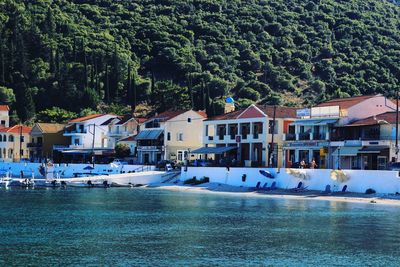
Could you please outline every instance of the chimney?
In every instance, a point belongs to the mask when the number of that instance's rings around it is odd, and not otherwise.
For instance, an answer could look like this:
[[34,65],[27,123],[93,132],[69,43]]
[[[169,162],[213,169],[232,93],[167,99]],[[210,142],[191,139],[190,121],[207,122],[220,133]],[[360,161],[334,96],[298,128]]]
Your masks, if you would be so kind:
[[234,99],[231,97],[227,97],[225,100],[224,114],[229,113],[235,111],[235,106]]

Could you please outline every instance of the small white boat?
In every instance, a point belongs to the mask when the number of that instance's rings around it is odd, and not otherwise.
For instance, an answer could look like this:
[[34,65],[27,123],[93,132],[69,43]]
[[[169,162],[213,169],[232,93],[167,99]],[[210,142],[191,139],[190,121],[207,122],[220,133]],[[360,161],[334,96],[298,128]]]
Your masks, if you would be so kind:
[[8,177],[4,177],[0,179],[0,186],[8,187],[11,182],[12,182],[12,178]]

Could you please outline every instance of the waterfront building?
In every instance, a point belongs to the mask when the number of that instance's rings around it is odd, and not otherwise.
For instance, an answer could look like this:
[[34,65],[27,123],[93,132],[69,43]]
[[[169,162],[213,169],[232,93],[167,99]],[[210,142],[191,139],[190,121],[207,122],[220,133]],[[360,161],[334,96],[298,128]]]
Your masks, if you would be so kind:
[[[273,166],[281,167],[282,157],[282,136],[288,132],[289,128],[289,124],[293,122],[296,117],[296,108],[276,106],[278,107],[257,105],[253,104],[245,109],[237,110],[210,118],[204,121],[203,140],[204,147],[193,151],[193,153],[207,155],[207,159],[212,154],[216,162],[222,162],[228,160],[227,164],[235,165],[254,166],[267,166],[270,161]],[[275,127],[273,127],[273,122],[275,112]]]
[[108,125],[118,116],[107,114],[95,114],[71,120],[65,128],[63,135],[69,138],[69,144],[66,146],[59,146],[55,145],[53,149],[58,152],[56,161],[66,160],[64,161],[90,161],[90,155],[94,154],[97,157],[111,156],[114,152],[114,149],[108,147],[107,141]]
[[18,161],[23,158],[29,158],[29,151],[27,145],[30,137],[31,127],[20,125],[16,125],[11,127],[4,127],[0,128],[0,160],[7,162]]
[[8,105],[0,105],[0,127],[9,127],[9,110],[10,110]]
[[137,157],[137,146],[136,135],[132,135],[118,140],[117,143],[118,144],[123,144],[128,146],[130,150],[130,157]]
[[142,118],[135,118],[129,115],[123,117],[113,118],[111,122],[108,126],[108,130],[107,135],[108,140],[107,142],[109,148],[114,148],[117,143],[122,139],[129,137],[133,135],[137,135],[140,129],[140,125],[148,119]]
[[53,157],[53,146],[65,146],[69,144],[69,138],[64,135],[64,129],[66,126],[66,124],[49,123],[36,123],[33,127],[30,133],[30,142],[26,145],[29,149],[29,157],[32,161],[36,161],[40,162],[45,159]]
[[189,152],[201,146],[202,142],[203,122],[207,117],[206,113],[202,111],[184,110],[171,110],[156,115],[145,121],[140,127],[140,131],[136,137],[138,157],[139,162],[147,164],[152,163],[156,163],[163,159],[181,162],[185,160]]
[[396,151],[396,112],[387,112],[385,113],[373,116],[344,125],[334,127],[332,137],[331,146],[336,148],[332,155],[333,168],[350,169],[362,169],[383,170],[387,169],[389,161],[396,162],[399,160]]
[[[320,168],[332,168],[335,166],[334,159],[335,155],[340,152],[341,146],[352,147],[345,150],[352,150],[353,155],[359,145],[352,142],[341,143],[334,142],[337,135],[338,128],[351,124],[352,122],[387,112],[395,111],[396,106],[393,102],[382,95],[371,95],[369,96],[362,96],[329,100],[309,109],[301,109],[297,110],[297,120],[292,123],[289,127],[289,133],[285,135],[284,147],[285,167],[297,166],[299,162],[303,160],[307,163],[314,159]],[[343,157],[348,155],[342,154]]]

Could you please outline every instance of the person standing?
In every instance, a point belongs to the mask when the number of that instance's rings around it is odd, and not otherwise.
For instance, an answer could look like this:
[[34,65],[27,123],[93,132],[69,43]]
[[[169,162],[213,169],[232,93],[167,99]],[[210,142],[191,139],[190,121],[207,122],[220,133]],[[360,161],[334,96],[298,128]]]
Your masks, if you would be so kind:
[[313,169],[317,168],[317,165],[315,159],[313,158],[310,164],[310,168]]

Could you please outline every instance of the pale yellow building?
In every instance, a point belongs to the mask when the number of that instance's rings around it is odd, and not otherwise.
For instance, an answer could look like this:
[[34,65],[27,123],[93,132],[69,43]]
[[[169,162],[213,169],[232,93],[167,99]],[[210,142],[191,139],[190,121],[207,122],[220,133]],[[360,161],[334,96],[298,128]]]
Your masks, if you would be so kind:
[[68,137],[63,136],[66,124],[49,123],[36,123],[33,127],[31,133],[30,132],[31,137],[28,147],[30,151],[30,158],[35,161],[41,161],[46,158],[53,158],[53,150],[54,146],[65,146],[69,144],[70,140]]
[[22,158],[29,158],[29,150],[27,146],[30,138],[31,127],[20,125],[14,125],[16,126],[0,128],[0,160],[3,161],[10,162],[14,161],[18,161]]
[[136,137],[137,144],[138,158],[139,162],[147,164],[148,163],[156,163],[161,160],[170,160],[180,162],[184,161],[188,154],[188,152],[202,146],[203,121],[207,118],[206,113],[202,111],[184,110],[178,110],[176,111],[167,111],[157,115],[147,120],[141,127],[140,131]]

